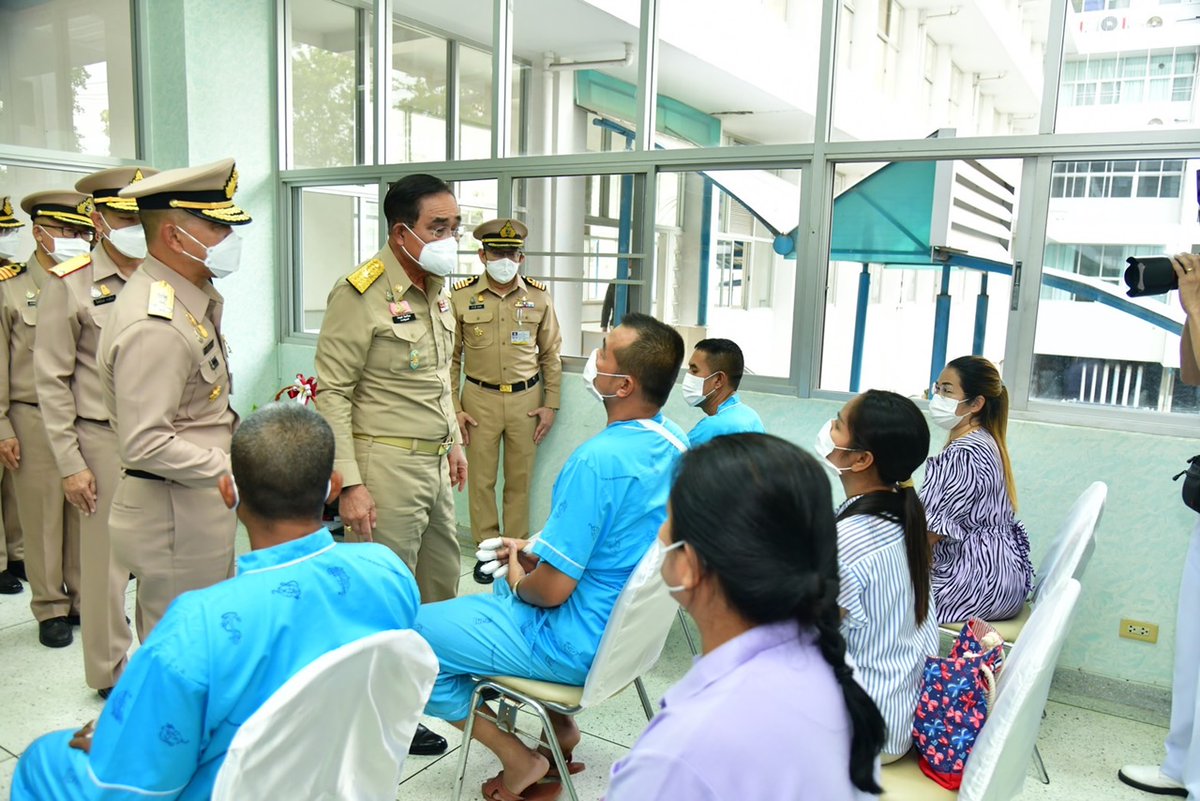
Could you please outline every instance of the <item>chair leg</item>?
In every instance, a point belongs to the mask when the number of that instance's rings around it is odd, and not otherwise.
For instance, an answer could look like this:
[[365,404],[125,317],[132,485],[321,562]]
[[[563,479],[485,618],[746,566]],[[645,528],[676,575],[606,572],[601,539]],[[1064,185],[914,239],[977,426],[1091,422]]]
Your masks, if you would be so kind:
[[464,730],[458,769],[453,796],[453,801],[461,801],[467,766],[469,750],[472,740],[474,723],[480,707],[482,683],[476,685],[471,698],[470,712]]
[[678,611],[678,618],[690,650],[694,656],[699,654],[699,650],[697,645],[688,626],[686,617],[681,606]]
[[561,778],[561,782],[567,791],[571,801],[580,801],[571,779],[567,761],[562,751],[554,731],[553,724],[548,713],[542,705],[537,703],[527,704],[540,718],[546,740]]
[[1047,772],[1043,758],[1036,743],[1033,752],[1033,760],[1042,784],[1047,785],[1051,782]]
[[652,719],[654,715],[654,710],[641,677],[638,677],[634,683],[645,714],[648,721]]

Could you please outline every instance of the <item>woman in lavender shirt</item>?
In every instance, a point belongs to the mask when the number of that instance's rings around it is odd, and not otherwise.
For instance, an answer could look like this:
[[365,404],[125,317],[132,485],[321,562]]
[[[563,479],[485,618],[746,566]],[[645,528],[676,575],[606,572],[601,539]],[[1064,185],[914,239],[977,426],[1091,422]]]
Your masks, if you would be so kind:
[[839,627],[836,529],[829,483],[817,461],[792,444],[765,434],[738,434],[717,438],[683,456],[658,542],[665,554],[661,573],[674,597],[695,618],[703,644],[702,655],[683,679],[667,691],[657,713],[628,756],[614,765],[606,801],[715,801],[719,799],[787,799],[791,801],[845,801],[880,792],[874,771],[884,735],[883,719],[869,697],[852,676]]
[[964,356],[950,362],[939,376],[930,399],[930,412],[934,423],[949,431],[949,440],[941,453],[928,459],[921,495],[933,549],[932,579],[938,620],[944,623],[978,617],[988,620],[1007,620],[1020,613],[1031,587],[1033,572],[1029,556],[1029,538],[1023,526],[1015,517],[1017,495],[1006,444],[1008,394],[993,363],[979,356]]

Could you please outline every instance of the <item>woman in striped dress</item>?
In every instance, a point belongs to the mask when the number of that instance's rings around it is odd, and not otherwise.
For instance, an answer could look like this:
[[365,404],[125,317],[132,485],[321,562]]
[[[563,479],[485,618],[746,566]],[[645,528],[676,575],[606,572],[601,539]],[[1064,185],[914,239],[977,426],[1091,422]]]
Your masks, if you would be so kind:
[[898,759],[910,748],[912,723],[921,688],[921,676],[926,657],[938,654],[937,620],[933,609],[930,576],[930,550],[924,511],[910,478],[929,452],[930,435],[922,413],[912,401],[892,392],[870,390],[852,399],[818,436],[816,451],[830,469],[838,474],[848,498],[837,511],[839,588],[838,602],[842,610],[841,630],[857,668],[859,681],[880,710],[886,725],[886,736],[880,759],[885,763]]
[[933,550],[933,585],[939,621],[955,622],[978,616],[986,620],[1007,620],[1019,614],[1030,591],[1033,576],[1027,531],[1015,517],[1017,495],[1006,443],[1008,394],[993,363],[980,356],[963,356],[949,363],[939,377],[930,400],[930,414],[935,423],[951,432],[943,451],[928,460],[922,494]]

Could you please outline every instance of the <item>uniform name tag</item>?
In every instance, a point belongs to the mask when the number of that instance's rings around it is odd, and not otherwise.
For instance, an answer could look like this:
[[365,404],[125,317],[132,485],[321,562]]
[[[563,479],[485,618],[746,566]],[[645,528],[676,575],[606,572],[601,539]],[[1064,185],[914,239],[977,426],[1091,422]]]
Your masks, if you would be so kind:
[[203,354],[206,355],[211,351],[215,345],[215,340],[210,340],[203,348]]
[[468,310],[474,311],[475,310],[481,310],[485,309],[485,304],[472,304],[468,306]]
[[411,322],[415,319],[415,313],[409,312],[409,313],[393,316],[391,319],[394,324],[399,324]]
[[93,299],[93,305],[97,306],[107,304],[115,301],[117,296],[115,295],[106,295]]
[[525,330],[511,331],[511,344],[530,344],[532,340],[532,332]]

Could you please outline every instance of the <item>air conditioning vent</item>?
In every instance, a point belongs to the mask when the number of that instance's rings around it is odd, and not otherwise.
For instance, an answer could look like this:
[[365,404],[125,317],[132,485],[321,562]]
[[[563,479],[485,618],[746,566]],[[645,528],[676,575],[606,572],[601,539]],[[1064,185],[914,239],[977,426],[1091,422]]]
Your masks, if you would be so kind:
[[1103,31],[1112,31],[1121,27],[1121,20],[1115,16],[1106,16],[1101,22],[1099,27]]
[[1163,19],[1159,16],[1152,16],[1146,21],[1146,26],[1152,28],[1157,28],[1163,26]]

